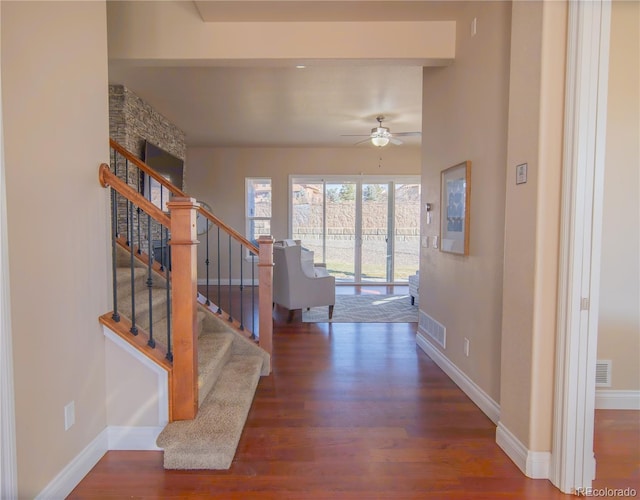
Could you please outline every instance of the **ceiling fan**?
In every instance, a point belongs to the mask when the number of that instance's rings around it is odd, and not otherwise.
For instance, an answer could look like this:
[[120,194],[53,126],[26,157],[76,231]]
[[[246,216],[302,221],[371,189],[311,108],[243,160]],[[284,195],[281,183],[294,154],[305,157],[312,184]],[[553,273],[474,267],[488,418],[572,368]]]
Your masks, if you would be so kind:
[[391,133],[388,127],[384,127],[382,123],[385,118],[382,114],[375,118],[378,122],[378,126],[371,129],[371,133],[367,135],[359,135],[347,134],[342,136],[349,137],[366,137],[368,138],[355,143],[356,145],[370,141],[374,146],[383,147],[390,143],[397,145],[404,143],[396,137],[420,136],[421,132],[418,131],[410,132]]

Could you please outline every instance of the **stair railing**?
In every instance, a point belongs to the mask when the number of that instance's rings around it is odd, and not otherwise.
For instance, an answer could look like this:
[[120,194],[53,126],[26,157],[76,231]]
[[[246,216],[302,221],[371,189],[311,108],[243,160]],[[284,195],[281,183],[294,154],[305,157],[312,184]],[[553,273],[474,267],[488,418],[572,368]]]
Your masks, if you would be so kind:
[[[112,158],[111,165],[101,164],[99,175],[102,187],[111,187],[112,223],[113,293],[114,309],[111,315],[105,315],[99,320],[127,339],[169,371],[170,395],[169,416],[172,421],[196,418],[198,402],[197,371],[197,314],[198,302],[250,337],[259,341],[259,345],[271,355],[272,349],[272,297],[273,239],[269,236],[260,237],[257,247],[117,143],[111,139]],[[198,217],[206,221],[205,247],[206,291],[203,296],[197,292],[198,241],[196,231]],[[153,202],[143,196],[141,182],[144,173],[165,188],[160,190],[160,199]],[[139,311],[145,305],[136,303],[135,286],[145,264],[148,306],[142,315]],[[131,302],[119,310],[118,284],[125,280],[130,281]],[[166,312],[154,307],[159,282],[166,288]],[[117,274],[116,264],[125,252],[128,269],[124,277]],[[210,267],[215,267],[215,297],[210,292]],[[160,335],[156,335],[157,318],[161,318]],[[210,244],[210,232],[215,232],[215,246]],[[170,193],[169,200],[163,199],[167,197],[165,189]],[[217,252],[210,252],[212,245]]]
[[[261,347],[270,354],[272,353],[272,282],[273,260],[273,238],[269,236],[260,236],[257,246],[202,206],[198,206],[198,219],[206,220],[206,233],[198,236],[205,241],[204,249],[200,251],[205,269],[204,285],[205,293],[198,298],[201,303],[258,342]],[[113,154],[112,165],[125,164],[118,167],[124,177],[140,191],[140,173],[131,174],[133,167],[154,179],[175,197],[189,197],[186,193],[170,182],[111,138],[110,143]],[[259,295],[256,301],[256,287]],[[161,197],[160,204],[164,203]]]
[[[137,323],[140,318],[136,311],[136,268],[140,269],[140,261],[147,262],[148,319],[145,323],[146,348],[151,350],[152,358],[157,359],[158,348],[153,330],[155,324],[153,302],[154,277],[153,270],[154,259],[152,246],[154,226],[159,224],[159,233],[171,233],[171,254],[170,263],[164,262],[164,276],[167,296],[166,327],[166,336],[163,340],[166,350],[166,360],[171,363],[170,374],[170,400],[169,411],[171,420],[186,420],[195,418],[198,405],[197,364],[197,308],[196,295],[197,291],[196,268],[197,263],[195,227],[197,204],[193,198],[175,198],[167,204],[171,215],[166,214],[125,182],[112,173],[108,165],[102,164],[99,170],[99,177],[102,187],[112,187],[112,240],[114,310],[110,319],[116,324],[125,322],[118,309],[118,285],[116,275],[118,236],[118,209],[120,198],[125,199],[127,223],[131,306],[128,312],[129,320],[127,324],[129,333],[137,337],[140,332]],[[131,235],[139,234],[140,245],[134,247]]]

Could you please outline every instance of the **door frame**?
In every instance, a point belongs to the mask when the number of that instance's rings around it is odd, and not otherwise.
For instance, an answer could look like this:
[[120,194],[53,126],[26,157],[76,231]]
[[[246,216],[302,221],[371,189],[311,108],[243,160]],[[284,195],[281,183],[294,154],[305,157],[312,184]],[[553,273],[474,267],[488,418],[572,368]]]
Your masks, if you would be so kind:
[[[6,193],[5,167],[4,160],[4,136],[3,127],[2,104],[0,99],[0,277],[0,424],[0,498],[17,498],[18,493],[17,482],[17,460],[15,422],[15,408],[12,339],[10,308],[10,293]],[[0,96],[2,87],[0,74]]]
[[565,493],[575,493],[590,486],[595,476],[595,460],[593,452],[595,400],[595,370],[596,366],[603,200],[606,136],[607,100],[611,0],[595,0],[590,2],[569,2],[565,110],[565,127],[562,193],[558,319],[557,326],[553,435],[550,477],[553,484]]

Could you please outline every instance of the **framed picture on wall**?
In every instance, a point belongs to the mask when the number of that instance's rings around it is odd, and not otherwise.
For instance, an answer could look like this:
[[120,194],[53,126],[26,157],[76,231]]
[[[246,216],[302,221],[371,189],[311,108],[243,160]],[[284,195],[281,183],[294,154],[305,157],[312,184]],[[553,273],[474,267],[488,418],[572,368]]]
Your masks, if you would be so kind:
[[440,212],[441,216],[440,235],[440,251],[463,255],[469,255],[470,204],[471,176],[471,161],[465,161],[441,171],[441,189]]

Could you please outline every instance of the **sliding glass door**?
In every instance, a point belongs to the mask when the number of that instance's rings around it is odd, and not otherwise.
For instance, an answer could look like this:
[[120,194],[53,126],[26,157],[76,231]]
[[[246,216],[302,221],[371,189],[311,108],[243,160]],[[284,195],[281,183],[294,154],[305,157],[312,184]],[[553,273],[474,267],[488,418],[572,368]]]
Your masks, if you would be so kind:
[[357,249],[356,230],[356,183],[349,181],[343,182],[327,182],[325,202],[324,258],[330,273],[340,281],[351,282],[356,280],[356,253]]
[[360,260],[361,264],[360,275],[360,282],[387,282],[392,281],[392,240],[389,236],[389,228],[392,223],[389,219],[390,214],[389,203],[389,189],[390,183],[363,183],[361,193],[361,216],[360,243],[361,253]]
[[406,183],[395,183],[394,188],[394,246],[393,256],[395,281],[408,281],[408,276],[414,274],[418,268],[420,245],[419,223],[421,191],[419,182],[408,182]]
[[402,176],[391,178],[379,176],[334,176],[323,178],[304,176],[292,176],[290,180],[290,233],[292,238],[301,240],[303,246],[314,251],[316,262],[325,262],[330,273],[335,276],[338,282],[351,283],[383,283],[406,282],[409,275],[415,273],[419,264],[419,241],[420,185],[418,177]]

